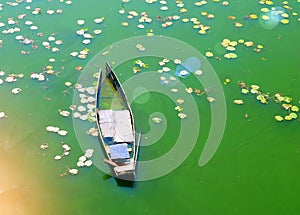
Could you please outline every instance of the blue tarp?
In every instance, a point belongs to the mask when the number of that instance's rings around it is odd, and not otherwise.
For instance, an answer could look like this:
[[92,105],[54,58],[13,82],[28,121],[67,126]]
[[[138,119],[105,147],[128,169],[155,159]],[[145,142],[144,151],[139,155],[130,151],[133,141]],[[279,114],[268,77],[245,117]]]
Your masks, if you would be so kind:
[[127,143],[124,143],[120,144],[110,145],[110,153],[111,159],[126,159],[130,157],[129,154],[128,150],[127,149]]

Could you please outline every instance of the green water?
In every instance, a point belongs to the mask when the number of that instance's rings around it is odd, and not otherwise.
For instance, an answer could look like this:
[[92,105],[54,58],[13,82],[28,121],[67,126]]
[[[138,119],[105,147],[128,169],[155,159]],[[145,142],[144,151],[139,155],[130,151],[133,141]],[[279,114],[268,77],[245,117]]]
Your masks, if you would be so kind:
[[[259,103],[254,96],[241,94],[237,82],[243,79],[248,85],[258,84],[264,92],[273,95],[278,92],[293,97],[293,104],[298,105],[300,100],[299,69],[299,15],[293,17],[292,12],[300,12],[300,4],[291,0],[289,5],[294,9],[288,11],[290,23],[286,25],[279,23],[273,30],[262,27],[259,20],[243,20],[250,13],[260,14],[260,8],[269,6],[258,5],[258,1],[231,1],[227,7],[209,0],[206,6],[196,7],[193,0],[184,2],[188,12],[181,15],[173,0],[168,2],[169,11],[159,11],[161,6],[158,2],[152,5],[141,1],[133,1],[124,4],[125,10],[146,11],[153,20],[151,24],[145,24],[145,29],[137,29],[137,18],[130,20],[118,13],[122,6],[121,1],[109,1],[97,0],[75,1],[70,5],[52,0],[29,3],[22,2],[18,7],[12,7],[3,2],[0,21],[7,25],[0,30],[8,29],[7,19],[25,13],[26,17],[13,26],[21,28],[21,33],[0,35],[3,44],[0,50],[0,70],[7,72],[3,79],[9,74],[24,73],[24,77],[13,83],[3,83],[0,87],[0,112],[5,111],[7,118],[0,118],[0,214],[146,214],[296,214],[300,213],[299,200],[300,129],[298,120],[278,122],[274,120],[274,115],[284,115],[285,111],[272,101],[265,105]],[[180,166],[170,173],[159,178],[135,183],[134,187],[118,186],[116,181],[97,168],[102,162],[102,155],[96,138],[86,135],[84,129],[94,126],[89,123],[60,116],[58,110],[68,110],[73,101],[74,88],[67,88],[64,84],[67,80],[74,84],[87,72],[94,73],[98,71],[78,71],[74,68],[79,65],[85,67],[98,52],[123,39],[144,35],[151,28],[155,35],[162,35],[178,39],[190,45],[203,54],[209,50],[223,59],[207,58],[222,83],[226,101],[226,125],[224,135],[217,151],[206,165],[199,167],[198,162],[209,134],[211,119],[211,107],[205,96],[189,95],[185,93],[180,94],[186,101],[195,100],[201,121],[200,130],[190,127],[190,131],[199,135],[194,149]],[[176,105],[168,96],[155,92],[146,92],[131,103],[135,118],[136,128],[143,131],[142,143],[150,145],[141,147],[139,160],[145,161],[161,157],[173,147],[179,136],[181,122],[185,127],[194,121],[196,114],[190,111],[188,101],[183,105],[189,116],[180,122],[174,109]],[[237,51],[238,59],[226,60],[223,56],[225,49],[219,45],[225,37],[232,40],[245,39],[264,46],[261,53],[255,53],[253,49],[238,45]],[[200,35],[191,22],[187,23],[177,20],[170,28],[162,28],[156,16],[177,15],[188,18],[197,17],[200,22],[212,27],[206,35]],[[87,143],[95,149],[93,162],[97,165],[87,168],[79,168],[79,175],[60,177],[67,167],[75,168],[79,157],[85,153],[81,150]],[[95,36],[90,45],[84,46],[80,37],[74,33],[81,28],[75,23],[79,19],[84,19],[91,32],[95,29],[103,29],[102,34]],[[135,58],[116,66],[115,70],[122,83],[134,76],[132,70]],[[49,77],[49,81],[41,82],[28,78],[32,72],[39,72],[47,65],[53,65],[55,71],[60,73]],[[54,34],[57,40],[62,40],[64,44],[59,46],[60,52],[54,53],[42,47],[41,41],[46,41],[49,34]],[[39,48],[35,49],[21,44],[14,39],[17,34],[34,39]],[[142,57],[143,61],[150,65],[144,72],[160,69],[157,63],[162,58],[154,57]],[[70,155],[59,161],[54,161],[54,156],[62,153],[61,142],[71,145]],[[70,52],[83,50],[87,46],[90,50],[87,59],[82,60],[70,57]],[[203,90],[203,86],[192,76],[181,80],[182,84]],[[54,125],[69,131],[66,137],[44,130],[49,125]],[[62,14],[46,15],[46,9],[64,9]],[[40,28],[36,31],[29,30],[29,26],[23,25],[28,19]],[[215,15],[214,19],[209,20],[199,14],[204,10]],[[159,124],[153,124],[151,116],[159,116],[164,120]],[[42,14],[35,16],[30,13],[36,7],[42,8]],[[17,95],[12,95],[11,90],[19,86],[23,91]],[[94,24],[93,19],[105,16],[104,23]],[[233,99],[243,99],[245,104],[240,106],[233,103]],[[48,143],[49,147],[46,151],[39,149],[42,143]],[[232,27],[235,21],[243,23],[243,28]],[[93,82],[94,78],[90,76],[83,80],[89,83]],[[237,16],[236,21],[227,19],[228,15]],[[231,83],[223,85],[225,78],[231,78]],[[274,6],[282,6],[282,1],[274,1]],[[21,55],[21,50],[30,51],[29,55]],[[149,78],[136,83],[141,87]],[[130,23],[128,27],[120,26],[123,21]],[[48,63],[49,58],[56,58],[56,63]],[[159,81],[159,74],[150,79]],[[39,32],[43,32],[43,38],[35,35]],[[163,168],[168,164],[162,164],[154,168]],[[82,132],[75,129],[73,125],[82,128]],[[31,5],[31,10],[25,10],[26,5]],[[192,139],[187,138],[185,142],[189,143]],[[161,138],[151,134],[151,130]],[[214,86],[210,86],[213,94]],[[123,55],[129,55],[125,50]],[[139,169],[141,175],[144,169]]]

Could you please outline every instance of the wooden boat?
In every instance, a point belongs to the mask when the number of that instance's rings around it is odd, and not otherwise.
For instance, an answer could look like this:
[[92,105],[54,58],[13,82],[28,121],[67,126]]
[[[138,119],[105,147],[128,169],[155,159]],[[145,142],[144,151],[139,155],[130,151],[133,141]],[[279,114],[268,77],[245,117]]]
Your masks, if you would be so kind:
[[136,167],[140,137],[136,143],[134,120],[131,109],[124,91],[119,81],[110,65],[106,61],[105,68],[105,73],[104,78],[102,69],[99,70],[99,77],[96,98],[96,119],[100,141],[107,157],[104,161],[109,164],[115,177],[133,181],[136,174]]

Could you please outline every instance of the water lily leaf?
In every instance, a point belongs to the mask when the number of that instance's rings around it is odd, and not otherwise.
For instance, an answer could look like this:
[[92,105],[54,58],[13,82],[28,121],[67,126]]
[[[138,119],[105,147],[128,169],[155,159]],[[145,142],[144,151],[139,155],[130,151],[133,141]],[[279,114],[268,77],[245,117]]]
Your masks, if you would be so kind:
[[297,112],[299,111],[299,107],[297,106],[292,106],[291,109],[292,111]]
[[258,90],[256,89],[251,89],[251,91],[249,91],[253,94],[258,94]]
[[234,100],[235,105],[236,104],[240,104],[238,105],[244,104],[243,100]]
[[263,95],[259,95],[255,98],[260,101],[261,101],[265,99]]
[[297,118],[297,114],[293,112],[288,115],[293,119],[296,119]]
[[292,120],[292,117],[289,115],[285,116],[284,119],[288,121]]
[[278,122],[283,121],[283,117],[278,115],[276,117],[275,115],[275,120],[280,121]]
[[260,100],[261,103],[266,104],[268,103],[266,99],[267,98],[264,98]]
[[178,113],[178,117],[182,119],[186,118],[188,116],[186,114],[182,113]]
[[258,85],[251,85],[251,88],[257,90],[260,88]]
[[149,68],[149,64],[143,63],[142,66],[144,68]]
[[284,101],[284,97],[283,96],[279,96],[278,98],[277,96],[278,101],[280,102]]
[[291,104],[287,104],[285,103],[281,105],[283,109],[284,108],[286,110],[290,109],[292,106]]
[[175,110],[179,111],[179,112],[183,110],[183,108],[179,106],[177,106],[176,105]]
[[143,62],[140,60],[136,60],[134,63],[137,65],[142,66]]
[[242,88],[241,92],[244,94],[248,94],[249,92],[249,90],[244,88],[243,90]]
[[292,98],[287,96],[284,97],[284,102],[289,103],[292,101]]
[[153,117],[152,120],[152,121],[156,123],[160,123],[161,122],[161,118],[157,117]]
[[212,103],[213,102],[215,101],[215,98],[211,97],[207,97],[207,100]]
[[142,72],[141,71],[141,69],[137,67],[133,67],[132,69],[134,73]]

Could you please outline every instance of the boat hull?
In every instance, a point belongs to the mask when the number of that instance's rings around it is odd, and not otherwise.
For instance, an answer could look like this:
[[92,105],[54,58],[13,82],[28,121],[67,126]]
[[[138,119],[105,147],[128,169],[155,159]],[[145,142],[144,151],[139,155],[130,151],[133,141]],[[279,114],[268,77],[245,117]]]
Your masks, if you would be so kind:
[[109,64],[106,61],[105,70],[105,74],[103,79],[103,72],[100,68],[96,100],[96,121],[99,135],[98,136],[100,142],[106,155],[105,161],[111,168],[113,176],[120,179],[134,182],[136,174],[137,148],[135,133],[134,120],[130,106],[121,84]]

